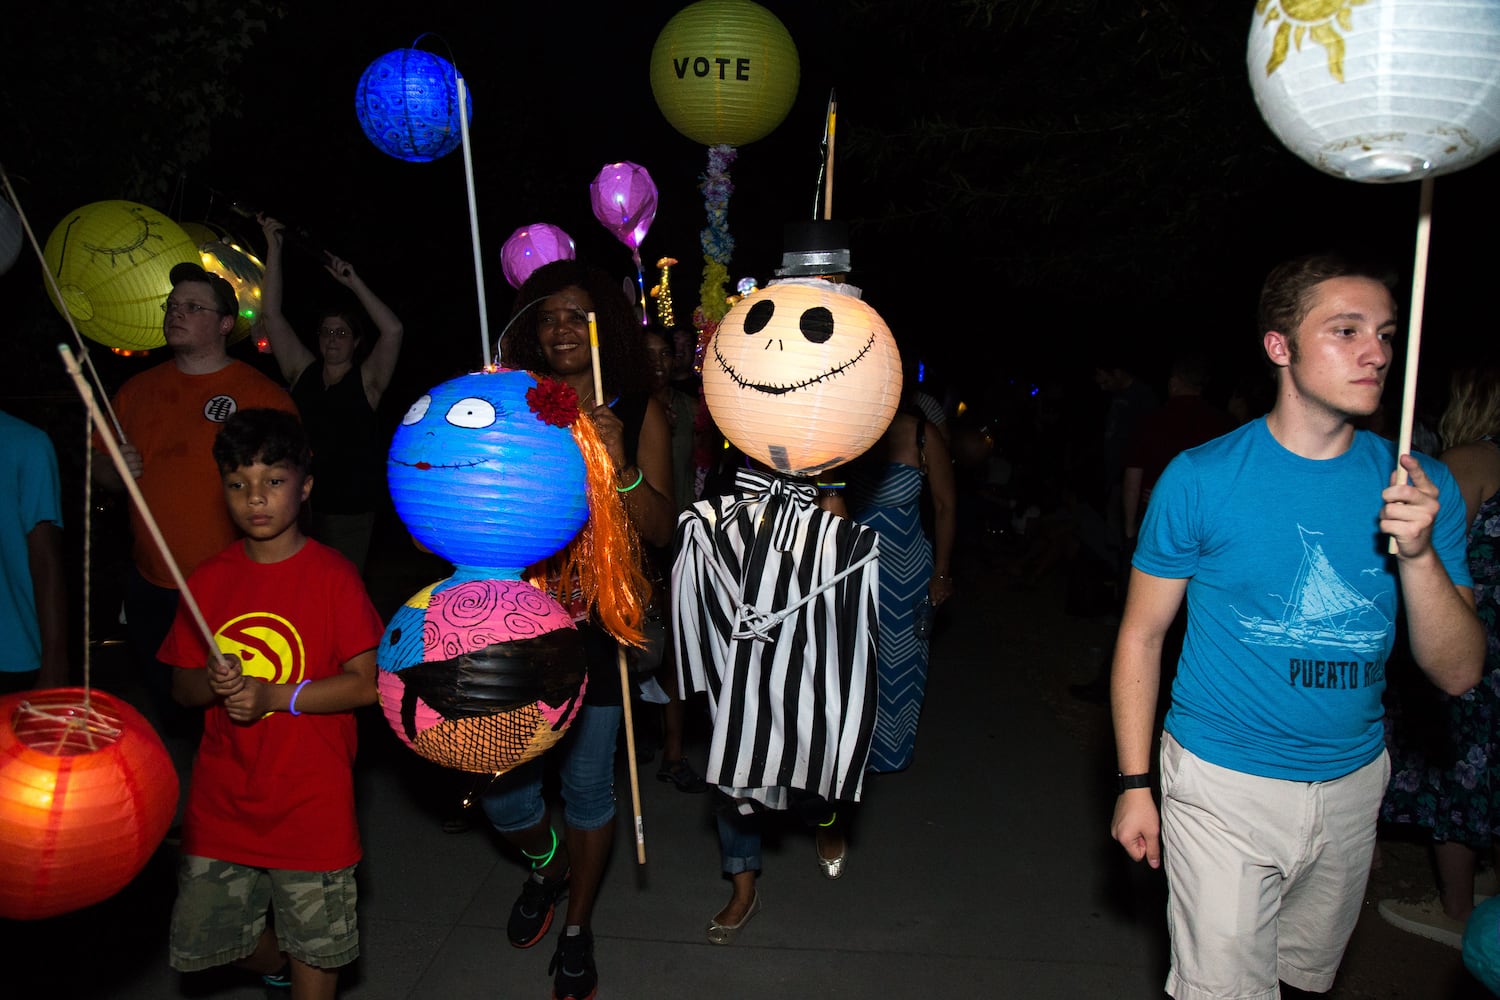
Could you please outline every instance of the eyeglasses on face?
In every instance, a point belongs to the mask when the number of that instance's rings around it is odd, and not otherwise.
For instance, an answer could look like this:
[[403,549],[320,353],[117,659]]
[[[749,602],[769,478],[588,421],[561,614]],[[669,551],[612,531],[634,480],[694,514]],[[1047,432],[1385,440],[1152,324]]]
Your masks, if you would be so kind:
[[205,305],[193,302],[185,302],[168,299],[161,303],[160,307],[164,314],[169,314],[175,312],[189,316],[195,316],[204,312],[210,312],[216,314],[222,314],[216,306]]

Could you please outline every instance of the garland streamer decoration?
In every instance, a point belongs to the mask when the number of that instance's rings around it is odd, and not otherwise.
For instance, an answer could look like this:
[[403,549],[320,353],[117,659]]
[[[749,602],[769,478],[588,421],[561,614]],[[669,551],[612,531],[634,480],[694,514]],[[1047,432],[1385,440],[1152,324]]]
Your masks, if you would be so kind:
[[728,229],[728,203],[734,189],[729,170],[737,155],[737,149],[724,143],[709,147],[707,171],[700,177],[700,190],[703,194],[707,224],[700,234],[700,242],[704,255],[703,281],[700,287],[700,308],[706,320],[716,324],[728,310],[724,289],[728,279],[727,265],[733,254],[734,240]]

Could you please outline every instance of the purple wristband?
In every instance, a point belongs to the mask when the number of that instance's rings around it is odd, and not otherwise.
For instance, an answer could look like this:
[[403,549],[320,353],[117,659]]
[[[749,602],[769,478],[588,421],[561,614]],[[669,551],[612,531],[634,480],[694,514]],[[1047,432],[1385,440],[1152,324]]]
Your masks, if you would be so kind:
[[291,715],[296,716],[303,714],[295,708],[296,701],[298,696],[304,687],[312,681],[309,679],[304,679],[295,688],[289,702],[288,710]]

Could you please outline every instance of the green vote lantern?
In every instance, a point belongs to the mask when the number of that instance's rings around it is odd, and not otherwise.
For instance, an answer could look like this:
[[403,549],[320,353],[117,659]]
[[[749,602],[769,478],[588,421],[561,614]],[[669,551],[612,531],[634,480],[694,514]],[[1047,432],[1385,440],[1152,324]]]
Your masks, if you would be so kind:
[[687,137],[701,144],[739,146],[764,137],[776,128],[791,109],[799,84],[800,66],[796,46],[784,25],[769,10],[749,0],[700,0],[677,13],[660,32],[651,55],[650,80],[657,104],[668,122]]

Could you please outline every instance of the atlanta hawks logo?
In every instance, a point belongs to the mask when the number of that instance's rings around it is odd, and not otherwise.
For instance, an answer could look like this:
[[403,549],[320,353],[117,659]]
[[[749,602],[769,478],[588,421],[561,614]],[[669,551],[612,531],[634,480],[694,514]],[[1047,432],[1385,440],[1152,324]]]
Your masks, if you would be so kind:
[[239,657],[243,674],[277,684],[295,683],[305,678],[305,658],[303,644],[295,628],[285,619],[269,613],[252,613],[237,617],[224,624],[214,636],[221,652]]

